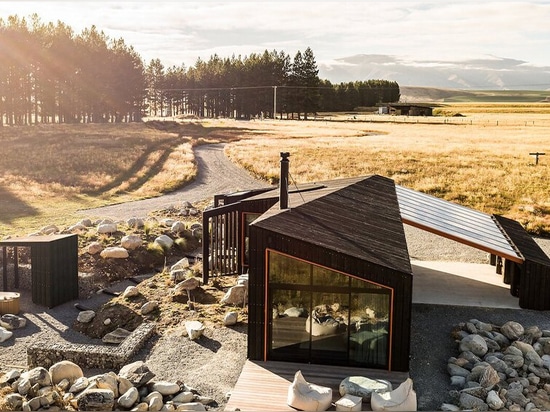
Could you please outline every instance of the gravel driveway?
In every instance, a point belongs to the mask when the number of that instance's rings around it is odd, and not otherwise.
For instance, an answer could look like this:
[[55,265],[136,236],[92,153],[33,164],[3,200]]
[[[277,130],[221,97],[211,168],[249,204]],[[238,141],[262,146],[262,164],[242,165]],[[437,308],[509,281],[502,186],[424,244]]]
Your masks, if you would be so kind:
[[163,209],[172,205],[178,205],[185,201],[192,203],[203,201],[210,198],[217,194],[224,194],[246,189],[270,187],[270,185],[255,178],[245,170],[232,163],[224,154],[224,144],[209,144],[195,147],[194,154],[197,162],[198,174],[195,180],[187,186],[168,194],[157,197],[98,208],[83,210],[79,213],[91,216],[109,217],[122,220],[134,217],[146,217],[149,212]]

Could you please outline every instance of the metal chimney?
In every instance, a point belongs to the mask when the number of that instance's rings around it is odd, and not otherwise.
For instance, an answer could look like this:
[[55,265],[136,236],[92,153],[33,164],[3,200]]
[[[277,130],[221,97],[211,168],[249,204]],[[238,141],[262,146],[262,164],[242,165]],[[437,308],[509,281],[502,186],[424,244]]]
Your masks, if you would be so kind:
[[280,163],[280,171],[279,194],[279,209],[288,209],[288,191],[289,183],[288,185],[289,173],[289,161],[288,157],[290,156],[290,152],[281,152],[280,155],[281,156]]

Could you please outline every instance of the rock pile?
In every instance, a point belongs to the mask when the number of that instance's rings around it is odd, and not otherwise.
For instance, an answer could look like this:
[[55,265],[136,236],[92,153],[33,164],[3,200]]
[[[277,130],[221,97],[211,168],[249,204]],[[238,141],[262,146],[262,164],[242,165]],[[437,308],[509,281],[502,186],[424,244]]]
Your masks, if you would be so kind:
[[490,410],[531,411],[550,411],[550,331],[534,326],[525,327],[519,323],[511,321],[499,326],[473,319],[469,321],[459,324],[454,332],[460,354],[448,360],[447,369],[451,377],[451,385],[455,388],[450,393],[453,403],[442,404],[441,409],[446,411],[467,410],[485,411]]
[[201,395],[194,389],[181,382],[155,381],[155,376],[142,360],[121,367],[118,374],[111,372],[86,378],[78,365],[68,361],[61,361],[51,366],[48,370],[42,367],[37,367],[26,372],[13,369],[0,378],[0,388],[5,395],[0,403],[0,410],[26,411],[49,410],[104,411],[109,410],[162,411],[206,411],[206,405],[216,406],[213,399]]

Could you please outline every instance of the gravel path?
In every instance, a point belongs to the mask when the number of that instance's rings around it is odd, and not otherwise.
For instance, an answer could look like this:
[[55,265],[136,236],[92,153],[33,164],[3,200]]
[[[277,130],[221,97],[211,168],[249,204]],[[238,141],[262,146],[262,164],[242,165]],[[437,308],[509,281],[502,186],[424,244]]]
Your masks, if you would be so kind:
[[160,210],[173,205],[178,205],[185,201],[196,203],[212,198],[217,194],[224,194],[246,189],[270,187],[270,185],[255,178],[245,170],[232,163],[224,154],[224,144],[199,145],[195,149],[194,154],[197,162],[198,174],[195,180],[188,185],[176,191],[158,197],[98,208],[82,210],[81,213],[90,216],[110,217],[114,219],[127,219],[133,217],[145,217],[151,211]]
[[[218,401],[218,409],[223,411],[225,394],[234,387],[246,358],[247,337],[245,324],[232,328],[214,328],[206,330],[203,338],[198,341],[191,341],[182,336],[184,327],[177,328],[152,339],[139,351],[134,360],[145,360],[158,379],[179,380],[198,389],[201,394],[212,397]],[[449,336],[453,325],[474,318],[487,322],[501,324],[509,320],[515,320],[527,326],[535,324],[550,330],[549,312],[442,305],[412,304],[410,373],[418,394],[418,410],[438,410],[442,403],[449,401],[450,380],[445,368],[448,357],[456,355],[456,345]],[[247,173],[230,162],[223,154],[223,144],[197,147],[196,154],[199,170],[197,180],[177,192],[156,198],[82,211],[86,214],[123,219],[136,216],[145,216],[150,212],[184,201],[193,203],[204,200],[216,194],[251,188],[266,187],[265,183],[257,181]],[[26,328],[14,331],[14,337],[0,345],[0,373],[15,366],[26,367],[26,346],[47,341],[90,342],[70,327],[78,314],[71,301],[50,310],[31,303],[29,297],[21,297],[22,312],[28,323]],[[486,253],[411,227],[405,227],[409,251],[412,259],[421,260],[452,260],[478,263],[487,261]],[[102,293],[83,302],[88,308],[98,308],[109,299]],[[545,251],[550,255],[550,239],[536,239]],[[121,283],[112,289],[123,290],[128,285]],[[85,371],[88,376],[99,371]]]

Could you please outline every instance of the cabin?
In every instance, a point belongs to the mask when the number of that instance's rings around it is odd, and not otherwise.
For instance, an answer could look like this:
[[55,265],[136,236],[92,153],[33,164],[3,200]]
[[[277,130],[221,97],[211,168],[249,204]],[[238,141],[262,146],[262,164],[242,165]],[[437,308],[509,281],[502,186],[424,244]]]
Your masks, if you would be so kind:
[[513,295],[519,297],[520,308],[550,310],[550,298],[543,288],[550,279],[550,259],[518,223],[506,218],[486,214],[397,185],[391,179],[377,175],[332,180],[303,185],[291,189],[288,185],[288,153],[281,153],[281,176],[279,188],[245,191],[216,197],[214,207],[203,214],[203,281],[207,283],[211,276],[249,273],[248,312],[248,357],[252,360],[268,360],[372,368],[393,371],[408,371],[413,276],[403,225],[408,224],[487,251],[493,264],[501,269]]

